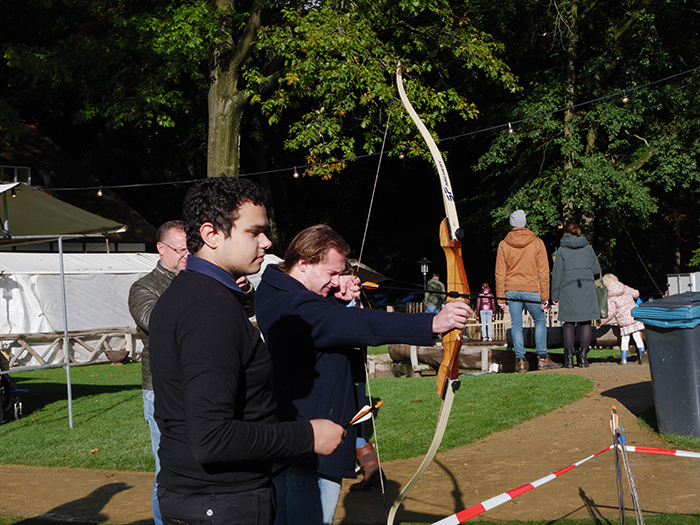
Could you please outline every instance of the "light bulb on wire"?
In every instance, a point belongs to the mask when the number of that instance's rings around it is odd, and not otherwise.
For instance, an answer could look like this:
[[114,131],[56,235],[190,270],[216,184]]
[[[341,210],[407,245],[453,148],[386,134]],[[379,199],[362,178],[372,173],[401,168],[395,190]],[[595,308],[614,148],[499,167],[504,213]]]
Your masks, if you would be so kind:
[[97,192],[97,196],[100,197],[104,196],[103,195],[102,187],[101,185]]
[[510,134],[514,134],[514,130],[510,122],[508,124],[508,133]]
[[293,177],[295,178],[299,178],[299,173],[296,166],[294,168]]
[[622,102],[624,103],[628,103],[629,102],[629,98],[627,94],[626,90],[623,90]]

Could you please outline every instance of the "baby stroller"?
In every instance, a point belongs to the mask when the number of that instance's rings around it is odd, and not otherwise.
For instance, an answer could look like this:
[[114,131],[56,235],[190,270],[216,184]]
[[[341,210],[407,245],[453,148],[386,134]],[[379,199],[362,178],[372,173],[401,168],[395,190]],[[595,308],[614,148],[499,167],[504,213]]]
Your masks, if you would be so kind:
[[16,384],[12,379],[9,374],[0,375],[0,424],[4,420],[19,420],[22,416],[22,404]]

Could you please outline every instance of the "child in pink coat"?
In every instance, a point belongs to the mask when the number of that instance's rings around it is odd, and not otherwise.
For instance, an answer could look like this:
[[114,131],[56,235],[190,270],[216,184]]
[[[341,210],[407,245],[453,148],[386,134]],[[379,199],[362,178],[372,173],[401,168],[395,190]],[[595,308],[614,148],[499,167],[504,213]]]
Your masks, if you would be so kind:
[[643,360],[644,344],[641,336],[641,332],[644,328],[643,323],[635,320],[631,314],[631,310],[636,306],[635,300],[639,297],[639,291],[621,283],[615,275],[611,274],[606,274],[603,278],[603,283],[606,287],[608,291],[608,317],[601,320],[601,325],[605,325],[614,318],[617,318],[617,323],[620,328],[621,338],[621,351],[622,355],[621,364],[626,364],[630,338],[633,337],[638,351],[638,363],[642,364]]
[[477,305],[476,309],[479,313],[481,326],[482,341],[493,341],[493,316],[496,310],[496,301],[490,289],[488,281],[482,284],[482,289],[477,299]]

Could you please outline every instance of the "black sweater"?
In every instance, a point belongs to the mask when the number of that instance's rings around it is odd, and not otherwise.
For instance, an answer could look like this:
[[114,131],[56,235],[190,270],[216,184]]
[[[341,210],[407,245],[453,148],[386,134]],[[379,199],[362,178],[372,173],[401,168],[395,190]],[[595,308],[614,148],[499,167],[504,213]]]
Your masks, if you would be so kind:
[[313,429],[308,421],[278,423],[276,415],[276,405],[272,388],[272,361],[258,330],[251,325],[237,297],[238,288],[233,277],[222,269],[202,259],[190,255],[187,270],[180,273],[159,300],[149,320],[151,369],[155,394],[155,417],[162,434],[159,452],[161,467],[158,484],[182,494],[240,492],[268,485],[273,457],[298,455],[313,449]]

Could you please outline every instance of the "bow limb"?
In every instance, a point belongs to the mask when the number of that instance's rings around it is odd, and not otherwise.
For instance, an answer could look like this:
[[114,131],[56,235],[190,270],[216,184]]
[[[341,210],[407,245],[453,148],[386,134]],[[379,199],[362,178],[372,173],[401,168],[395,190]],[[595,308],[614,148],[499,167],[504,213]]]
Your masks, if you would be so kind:
[[415,111],[407,97],[403,86],[401,65],[399,64],[397,71],[397,86],[402,103],[427,144],[436,166],[438,173],[440,177],[443,194],[443,200],[449,229],[448,233],[451,240],[458,240],[458,235],[461,236],[455,204],[449,176],[441,154],[432,136]]
[[[461,240],[463,236],[463,232],[459,226],[454,197],[449,176],[441,154],[432,136],[415,111],[407,97],[403,85],[401,64],[397,70],[397,87],[402,102],[428,146],[436,166],[440,178],[446,217],[443,221],[440,228],[440,242],[446,256],[448,289],[456,291],[462,294],[469,294],[469,288],[463,263],[461,248]],[[450,380],[455,380],[458,376],[458,370],[457,361],[462,342],[461,330],[454,330],[443,336],[443,358],[438,373],[437,388],[439,396],[444,399]],[[449,298],[448,301],[464,299]]]
[[[459,225],[451,184],[443,158],[432,136],[415,111],[407,97],[403,86],[401,64],[397,70],[397,86],[401,101],[426,142],[433,158],[440,177],[446,216],[440,227],[440,242],[446,256],[448,289],[458,291],[463,294],[468,294],[469,290],[461,252],[461,240],[463,233]],[[398,508],[412,487],[427,469],[438,449],[445,432],[454,397],[455,390],[459,388],[457,361],[462,344],[462,330],[456,329],[443,335],[443,358],[437,376],[437,390],[442,402],[441,409],[432,443],[419,469],[399,495],[390,510],[387,523],[392,525]],[[459,298],[449,298],[448,301],[463,300]]]
[[454,398],[454,389],[449,388],[443,401],[435,433],[430,447],[417,471],[395,500],[389,512],[387,521],[388,525],[392,525],[397,511],[401,504],[408,494],[411,489],[427,469],[436,453],[441,443],[446,428]]

